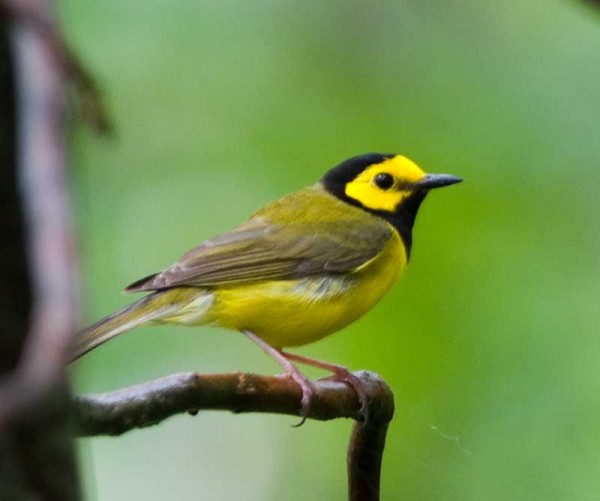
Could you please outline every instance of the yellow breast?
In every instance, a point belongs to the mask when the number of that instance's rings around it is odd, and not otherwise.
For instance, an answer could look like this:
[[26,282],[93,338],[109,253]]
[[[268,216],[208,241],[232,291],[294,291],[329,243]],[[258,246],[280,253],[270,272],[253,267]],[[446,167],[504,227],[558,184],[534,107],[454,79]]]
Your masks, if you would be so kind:
[[284,281],[271,281],[213,289],[212,304],[202,322],[235,330],[249,329],[273,346],[280,348],[307,344],[318,340],[345,327],[359,318],[375,305],[397,280],[407,263],[405,248],[396,231],[379,254],[373,259],[351,273],[324,275]]

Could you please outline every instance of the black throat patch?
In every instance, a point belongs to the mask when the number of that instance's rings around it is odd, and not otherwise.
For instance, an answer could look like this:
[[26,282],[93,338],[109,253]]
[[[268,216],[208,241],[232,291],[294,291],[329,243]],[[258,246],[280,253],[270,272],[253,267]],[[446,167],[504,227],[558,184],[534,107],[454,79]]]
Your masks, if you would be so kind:
[[406,249],[407,259],[410,258],[412,243],[412,231],[417,214],[420,206],[427,194],[427,191],[420,191],[412,194],[405,199],[393,213],[378,211],[369,211],[378,215],[386,220],[396,228],[402,239]]

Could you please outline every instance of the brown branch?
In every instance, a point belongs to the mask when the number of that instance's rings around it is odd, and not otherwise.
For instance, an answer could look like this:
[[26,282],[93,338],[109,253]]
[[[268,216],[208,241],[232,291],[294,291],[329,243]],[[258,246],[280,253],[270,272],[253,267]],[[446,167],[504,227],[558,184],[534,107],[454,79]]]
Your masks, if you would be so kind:
[[388,425],[392,418],[394,411],[393,395],[388,386],[382,386],[381,392],[388,392],[388,395],[379,397],[383,405],[376,410],[381,414],[365,423],[354,423],[348,450],[347,458],[348,474],[348,501],[379,501],[380,475]]
[[109,123],[94,80],[68,47],[58,29],[53,2],[48,0],[0,0],[0,22],[11,21],[10,34],[14,63],[17,94],[18,136],[17,155],[23,206],[26,220],[29,269],[35,299],[30,331],[24,343],[19,364],[10,376],[0,380],[0,429],[10,420],[17,420],[24,411],[35,407],[38,400],[49,398],[53,388],[61,385],[64,379],[64,368],[70,357],[70,345],[79,325],[78,274],[67,174],[66,147],[67,83],[75,85],[84,117],[97,131],[108,131]]
[[[14,54],[19,124],[17,148],[18,166],[27,230],[28,260],[34,299],[30,330],[24,344],[19,363],[14,372],[0,384],[0,428],[36,406],[40,399],[52,398],[54,389],[61,387],[64,381],[64,366],[69,357],[71,341],[76,332],[79,321],[78,276],[66,166],[66,119],[67,105],[64,90],[67,80],[63,65],[46,33],[34,23],[16,22],[11,27],[11,41]],[[44,25],[55,32],[52,2],[13,2],[4,5],[14,9],[28,8],[28,13],[44,20]]]
[[[135,386],[104,394],[76,397],[74,403],[76,428],[79,436],[120,435],[133,429],[153,426],[174,415],[187,412],[194,414],[201,410],[228,410],[235,413],[258,412],[299,415],[301,393],[296,383],[286,376],[266,376],[239,373],[231,374],[201,375],[196,373],[184,373],[173,375]],[[377,501],[379,497],[379,487],[382,457],[388,425],[393,416],[394,408],[393,394],[384,381],[374,373],[362,371],[354,373],[365,386],[369,404],[369,421],[365,424],[360,421],[359,404],[354,390],[346,384],[330,379],[322,379],[314,382],[316,393],[308,418],[319,420],[329,420],[337,418],[351,418],[357,420],[353,427],[348,453],[349,499],[353,501]]]
[[[0,332],[0,373],[0,498],[5,499],[36,499],[74,501],[81,499],[69,417],[68,394],[64,362],[78,319],[78,304],[76,290],[76,271],[66,175],[66,128],[64,124],[67,108],[64,92],[67,76],[62,64],[44,33],[32,23],[19,22],[5,3],[0,1],[0,49],[2,87],[7,94],[1,99],[11,101],[4,118],[3,150],[9,145],[13,153],[0,155],[4,175],[2,192],[9,192],[11,204],[18,204],[23,216],[15,219],[12,213],[2,214],[3,226],[7,228],[0,250],[5,270],[0,275],[0,294],[9,294],[0,299],[0,311],[15,327],[13,331]],[[55,30],[52,1],[39,2],[13,1],[10,6],[20,7],[28,5]],[[9,57],[3,47],[10,38],[10,66],[5,66]]]

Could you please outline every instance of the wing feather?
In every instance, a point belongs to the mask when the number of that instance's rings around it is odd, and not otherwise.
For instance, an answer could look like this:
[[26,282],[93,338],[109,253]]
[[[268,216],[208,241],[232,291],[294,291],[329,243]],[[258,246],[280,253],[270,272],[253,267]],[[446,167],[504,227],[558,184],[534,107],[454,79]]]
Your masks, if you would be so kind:
[[185,254],[174,265],[160,273],[147,277],[132,284],[127,288],[127,292],[157,290],[180,286],[208,287],[266,280],[283,280],[313,275],[345,273],[359,267],[376,256],[392,235],[394,229],[383,220],[360,211],[361,217],[334,218],[335,222],[321,219],[311,223],[291,221],[274,222],[261,215],[256,216],[236,229],[208,240]]

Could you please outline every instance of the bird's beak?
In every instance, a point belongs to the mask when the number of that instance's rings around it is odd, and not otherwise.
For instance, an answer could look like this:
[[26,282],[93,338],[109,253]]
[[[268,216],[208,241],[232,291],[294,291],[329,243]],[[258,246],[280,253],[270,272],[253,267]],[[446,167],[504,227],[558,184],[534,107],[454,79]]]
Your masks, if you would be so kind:
[[451,185],[458,183],[463,180],[459,177],[447,174],[427,174],[424,178],[413,185],[414,190],[428,190],[436,188],[443,187]]

